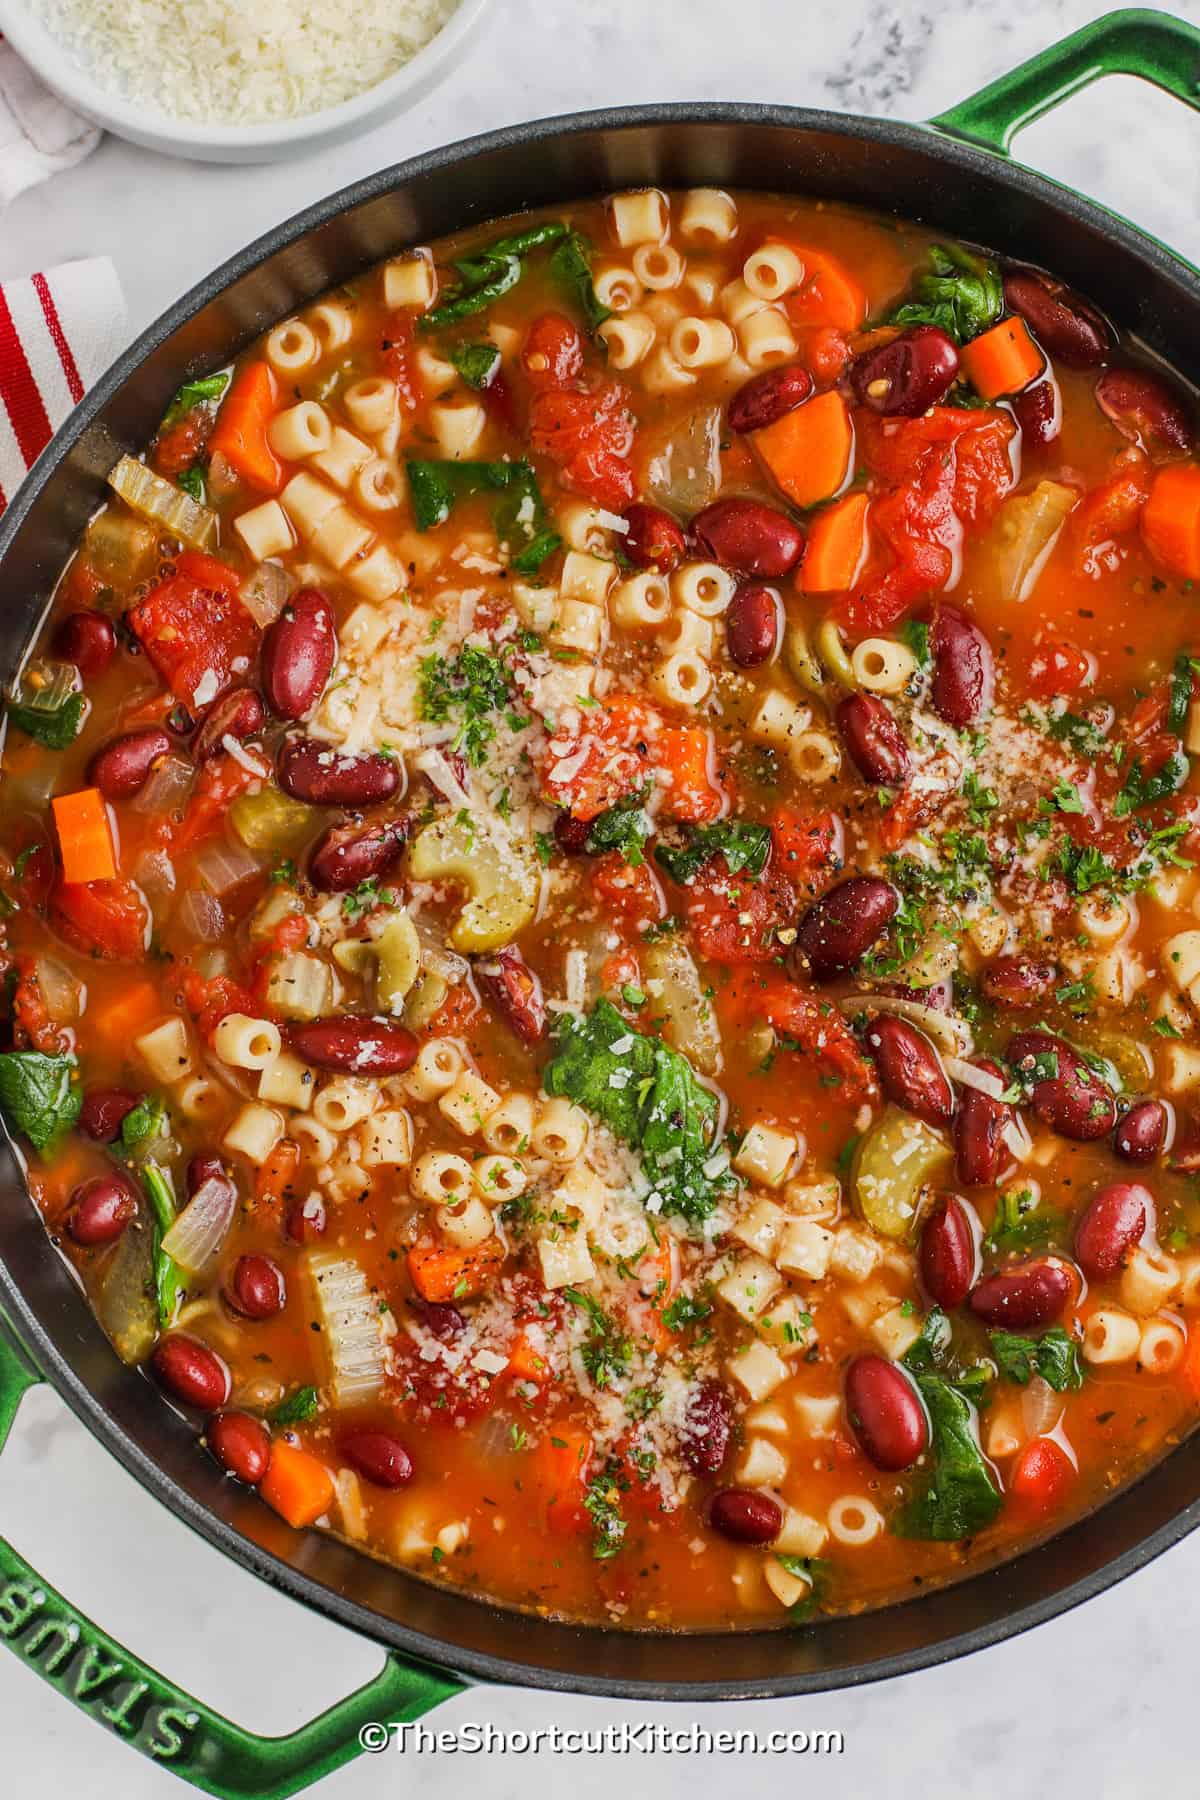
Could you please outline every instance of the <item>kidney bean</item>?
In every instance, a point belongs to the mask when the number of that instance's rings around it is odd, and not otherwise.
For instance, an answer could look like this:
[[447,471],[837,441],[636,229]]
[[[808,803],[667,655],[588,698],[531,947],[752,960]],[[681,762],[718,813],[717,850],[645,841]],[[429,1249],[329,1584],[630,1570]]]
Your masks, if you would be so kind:
[[1116,1122],[1116,1100],[1100,1076],[1064,1040],[1046,1032],[1032,1031],[1019,1034],[1011,1040],[1006,1053],[1009,1064],[1032,1084],[1030,1102],[1036,1115],[1053,1130],[1074,1141],[1091,1141],[1107,1134]]
[[255,1486],[266,1473],[270,1458],[270,1436],[266,1426],[258,1419],[241,1411],[221,1411],[208,1421],[205,1434],[210,1451],[223,1468],[247,1485]]
[[285,1216],[285,1233],[289,1240],[300,1245],[304,1245],[318,1241],[324,1234],[328,1225],[328,1216],[324,1202],[320,1195],[314,1191],[303,1197],[294,1197],[288,1204]]
[[1044,377],[1010,398],[1009,403],[1021,429],[1023,449],[1048,448],[1058,441],[1061,433],[1062,419],[1061,393],[1057,381],[1048,372]]
[[700,546],[719,563],[742,574],[766,580],[776,579],[788,573],[800,559],[805,541],[804,531],[783,513],[757,501],[739,498],[716,501],[694,517],[691,529]]
[[[965,1186],[994,1185],[1010,1156],[1002,1134],[1013,1113],[1010,1105],[974,1088],[964,1086],[960,1093],[953,1126],[958,1179]],[[1004,1082],[1004,1073],[994,1062],[980,1059],[975,1066]]]
[[725,615],[727,649],[731,659],[737,666],[746,668],[758,666],[773,657],[779,643],[781,623],[781,604],[777,590],[762,584],[740,586]]
[[730,428],[741,433],[749,433],[766,427],[804,403],[812,394],[814,384],[810,372],[799,364],[772,367],[748,379],[734,394],[729,402],[727,415]]
[[1145,368],[1111,367],[1096,382],[1095,395],[1098,405],[1122,435],[1143,447],[1150,456],[1161,459],[1190,452],[1196,439],[1190,408],[1182,393],[1163,377]]
[[330,602],[318,588],[302,588],[293,594],[263,638],[261,666],[263,684],[268,705],[276,716],[286,720],[299,720],[318,702],[328,680],[336,653],[336,621]]
[[846,1369],[845,1398],[849,1423],[865,1454],[876,1467],[889,1472],[909,1468],[929,1446],[928,1418],[915,1386],[899,1365],[875,1353],[857,1356]]
[[89,1247],[110,1243],[120,1236],[137,1213],[137,1200],[131,1185],[121,1173],[114,1171],[94,1177],[78,1186],[72,1194],[72,1210],[67,1221],[67,1230],[73,1241],[82,1246]]
[[936,609],[930,632],[929,645],[934,666],[931,690],[931,705],[939,716],[956,727],[963,728],[974,723],[990,710],[994,689],[994,664],[990,644],[980,628],[956,607],[944,603]]
[[561,811],[555,816],[553,832],[558,847],[568,856],[576,856],[585,853],[591,829],[591,822],[577,818],[569,812]]
[[266,714],[262,699],[252,687],[240,687],[231,690],[212,704],[192,741],[191,750],[194,759],[200,764],[222,751],[225,737],[231,736],[240,742],[256,734],[263,726]]
[[732,1408],[727,1390],[717,1380],[705,1380],[693,1387],[689,1394],[679,1431],[678,1444],[680,1456],[693,1472],[702,1476],[713,1476],[719,1472],[726,1459],[732,1430]]
[[139,1103],[139,1096],[121,1089],[94,1089],[84,1094],[78,1121],[79,1130],[85,1135],[98,1142],[111,1143],[118,1137],[124,1119]]
[[995,958],[985,966],[980,975],[980,989],[988,1000],[1003,1007],[1016,1008],[1035,1006],[1046,1000],[1054,989],[1059,976],[1055,964],[1019,955],[1008,955]]
[[186,1172],[186,1186],[189,1197],[193,1197],[210,1180],[229,1181],[229,1175],[226,1165],[218,1155],[210,1152],[196,1152],[189,1160]]
[[413,1033],[404,1027],[356,1015],[346,1015],[289,1026],[287,1036],[292,1047],[303,1060],[318,1067],[362,1076],[399,1074],[411,1067],[419,1046]]
[[1149,1190],[1140,1183],[1118,1182],[1105,1187],[1091,1198],[1076,1225],[1073,1243],[1075,1259],[1089,1280],[1104,1280],[1117,1273],[1129,1252],[1142,1238],[1154,1213],[1154,1199]]
[[901,999],[944,1013],[953,1012],[953,983],[951,977],[945,977],[925,988],[893,981],[878,981],[872,983],[872,991],[881,995]]
[[955,1310],[964,1302],[978,1275],[977,1241],[971,1214],[963,1201],[954,1195],[944,1195],[932,1208],[922,1226],[919,1249],[919,1264],[922,1283],[933,1302],[947,1311]]
[[1103,360],[1113,341],[1108,325],[1100,313],[1084,299],[1055,278],[1036,269],[1015,269],[1004,277],[1004,299],[1009,310],[1019,315],[1031,326],[1043,349],[1069,368],[1084,368],[1094,366]]
[[379,754],[340,754],[330,746],[309,738],[295,738],[283,747],[277,762],[277,775],[280,787],[290,796],[312,805],[358,808],[379,804],[395,795],[400,786],[402,766],[395,758]]
[[459,1310],[449,1303],[428,1301],[419,1296],[408,1297],[407,1305],[427,1331],[441,1342],[450,1342],[466,1330],[466,1322]]
[[63,660],[74,664],[85,679],[95,679],[104,673],[116,651],[117,639],[113,622],[104,614],[95,610],[82,610],[67,615],[57,628],[54,638],[55,653]]
[[1117,1125],[1114,1137],[1114,1152],[1124,1160],[1138,1165],[1152,1162],[1160,1154],[1166,1138],[1168,1119],[1167,1109],[1162,1102],[1152,1099],[1139,1102],[1129,1109]]
[[1067,1302],[1072,1286],[1071,1274],[1063,1264],[1047,1261],[1039,1261],[997,1271],[981,1280],[971,1293],[969,1303],[972,1311],[988,1325],[1018,1331],[1046,1326],[1059,1316]]
[[898,908],[898,895],[888,883],[876,877],[853,876],[833,886],[808,909],[798,925],[792,956],[816,981],[824,980],[854,968],[885,930]]
[[504,1018],[521,1042],[532,1047],[544,1038],[546,1031],[546,1009],[540,979],[527,963],[519,949],[510,945],[491,955],[476,958],[473,965],[478,983],[485,997]]
[[144,785],[157,761],[171,753],[173,746],[170,736],[161,728],[147,728],[114,738],[92,758],[88,772],[90,781],[108,801],[123,800],[135,795]]
[[727,1488],[713,1495],[709,1511],[710,1525],[723,1537],[738,1543],[760,1545],[771,1542],[778,1535],[783,1523],[783,1512],[779,1503],[768,1495],[754,1490],[739,1488]]
[[231,1305],[247,1319],[260,1320],[275,1316],[283,1309],[286,1301],[286,1288],[283,1272],[272,1258],[263,1254],[252,1253],[239,1256],[230,1277],[227,1292]]
[[176,1398],[184,1403],[212,1411],[223,1406],[229,1397],[230,1377],[226,1364],[212,1349],[194,1337],[178,1332],[160,1339],[151,1355],[151,1365],[161,1384]]
[[933,1046],[917,1029],[901,1018],[884,1015],[870,1022],[865,1035],[866,1048],[875,1061],[882,1089],[886,1097],[914,1116],[934,1126],[943,1126],[950,1122],[953,1111],[953,1093]]
[[375,1431],[363,1431],[344,1439],[340,1443],[341,1454],[368,1480],[378,1486],[391,1489],[399,1488],[411,1480],[414,1471],[411,1457],[399,1440],[389,1434]]
[[848,379],[856,400],[870,410],[885,416],[918,417],[943,399],[959,374],[959,357],[956,345],[944,331],[930,324],[911,327],[886,343],[862,353],[849,366]]
[[686,554],[686,541],[683,529],[664,509],[645,503],[638,503],[628,508],[624,516],[629,528],[620,543],[628,561],[639,569],[653,569],[665,574],[673,570]]
[[308,872],[312,884],[322,892],[344,892],[384,875],[400,857],[412,829],[412,819],[406,815],[399,819],[364,827],[353,824],[332,827],[319,839],[310,856]]
[[909,774],[910,762],[908,749],[900,728],[884,701],[877,695],[860,691],[843,699],[836,709],[835,718],[848,752],[864,779],[875,785],[894,787],[903,785]]

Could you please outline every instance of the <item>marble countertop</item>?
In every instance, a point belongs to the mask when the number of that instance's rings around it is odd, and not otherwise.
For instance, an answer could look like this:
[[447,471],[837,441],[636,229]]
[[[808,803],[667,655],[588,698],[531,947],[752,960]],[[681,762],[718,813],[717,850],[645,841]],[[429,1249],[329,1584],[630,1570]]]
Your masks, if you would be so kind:
[[[176,163],[108,139],[86,164],[19,198],[0,226],[0,279],[71,258],[111,254],[127,294],[131,333],[242,244],[324,193],[424,148],[501,124],[578,108],[669,98],[761,99],[917,119],[937,112],[1104,9],[1088,0],[1010,0],[1002,10],[974,0],[749,1],[736,11],[720,0],[498,0],[459,68],[407,115],[332,151],[270,168],[242,169]],[[551,1722],[584,1729],[651,1718],[718,1728],[840,1730],[846,1737],[841,1757],[802,1757],[796,1774],[813,1800],[865,1791],[907,1800],[951,1784],[961,1800],[993,1800],[1003,1771],[1072,1800],[1119,1800],[1155,1788],[1172,1794],[1195,1782],[1192,1663],[1200,1631],[1200,1535],[1087,1607],[1018,1640],[937,1671],[814,1700],[665,1708],[497,1689],[469,1690],[433,1716],[438,1727],[473,1721],[528,1731]],[[108,1459],[51,1394],[37,1391],[27,1399],[0,1468],[0,1520],[15,1545],[78,1605],[166,1673],[249,1727],[274,1732],[290,1729],[374,1672],[378,1652],[255,1582],[189,1533]],[[1200,262],[1200,120],[1148,87],[1113,81],[1082,95],[1021,138],[1021,159],[1111,205]],[[49,1775],[55,1789],[103,1800],[168,1800],[182,1789],[47,1690],[13,1657],[0,1655],[0,1710],[9,1792],[25,1795]],[[449,1800],[469,1771],[484,1800],[547,1794],[566,1771],[549,1751],[464,1760],[435,1752],[361,1759],[326,1782],[329,1800],[385,1795],[416,1779],[428,1800]],[[692,1757],[659,1753],[647,1769],[638,1751],[573,1759],[569,1777],[577,1800],[600,1800],[621,1779],[680,1800],[696,1779]],[[1200,0],[1180,0],[1175,9],[1200,23]]]

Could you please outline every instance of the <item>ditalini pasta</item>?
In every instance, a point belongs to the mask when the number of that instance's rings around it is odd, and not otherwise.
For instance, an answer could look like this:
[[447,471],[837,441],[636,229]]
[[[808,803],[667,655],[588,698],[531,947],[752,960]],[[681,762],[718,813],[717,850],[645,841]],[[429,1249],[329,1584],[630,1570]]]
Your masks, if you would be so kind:
[[283,1514],[466,1591],[573,1620],[678,1630],[863,1609],[1000,1558],[1100,1502],[1195,1424],[1200,1405],[1200,1030],[1199,719],[1191,591],[1200,577],[1200,479],[1190,398],[1052,278],[835,206],[712,189],[636,190],[409,249],[275,325],[230,366],[187,383],[143,456],[119,461],[9,700],[0,799],[5,1028],[0,1109],[26,1148],[29,1188],[115,1346],[196,1416],[204,1451]]

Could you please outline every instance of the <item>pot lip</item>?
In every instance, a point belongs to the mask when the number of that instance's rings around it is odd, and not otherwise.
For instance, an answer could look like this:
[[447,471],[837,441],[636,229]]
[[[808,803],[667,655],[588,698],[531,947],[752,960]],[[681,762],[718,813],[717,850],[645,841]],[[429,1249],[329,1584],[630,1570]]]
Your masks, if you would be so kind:
[[[415,1629],[343,1596],[264,1549],[220,1518],[149,1459],[69,1364],[0,1257],[0,1301],[38,1368],[75,1415],[139,1484],[219,1551],[324,1616],[416,1660],[490,1682],[564,1692],[648,1701],[780,1698],[858,1687],[956,1659],[1018,1635],[1096,1596],[1144,1566],[1200,1525],[1200,1499],[1193,1501],[1125,1552],[1059,1590],[927,1646],[894,1652],[860,1666],[729,1680],[661,1680],[565,1670],[463,1647]],[[294,214],[225,260],[153,320],[92,387],[40,455],[0,520],[0,566],[30,510],[67,454],[151,353],[236,281],[327,222],[412,181],[488,155],[582,134],[701,125],[780,128],[921,150],[944,164],[991,179],[1042,204],[1065,210],[1156,270],[1193,308],[1200,303],[1200,273],[1158,240],[1083,195],[1008,158],[928,125],[820,110],[749,102],[686,101],[575,112],[509,125],[419,154],[352,183]],[[689,1641],[716,1649],[733,1641],[731,1633],[691,1634]],[[581,1636],[627,1642],[629,1634],[593,1627],[574,1627]],[[1004,1576],[1005,1563],[961,1583]]]

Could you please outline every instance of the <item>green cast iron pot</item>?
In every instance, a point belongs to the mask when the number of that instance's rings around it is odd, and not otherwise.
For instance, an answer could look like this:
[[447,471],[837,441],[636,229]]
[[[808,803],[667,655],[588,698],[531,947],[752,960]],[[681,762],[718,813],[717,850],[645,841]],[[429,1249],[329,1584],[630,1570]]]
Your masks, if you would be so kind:
[[[287,1593],[387,1647],[381,1674],[296,1733],[267,1740],[238,1728],[146,1667],[42,1582],[14,1548],[0,1538],[0,1638],[98,1722],[212,1795],[290,1795],[359,1753],[363,1725],[415,1719],[471,1679],[654,1701],[808,1695],[920,1669],[1009,1637],[1111,1586],[1200,1523],[1200,1434],[1098,1512],[1016,1559],[920,1599],[806,1629],[675,1636],[632,1635],[541,1621],[471,1600],[378,1564],[319,1534],[293,1531],[196,1450],[195,1431],[140,1374],[121,1365],[46,1235],[9,1149],[0,1170],[0,1309],[0,1445],[27,1386],[44,1378],[138,1481],[214,1545]],[[541,121],[493,133],[392,167],[310,208],[227,263],[156,322],[92,390],[45,452],[0,523],[0,679],[13,675],[76,537],[102,497],[104,478],[120,453],[143,447],[180,382],[225,363],[269,324],[401,247],[524,208],[645,184],[782,190],[866,204],[1048,267],[1098,300],[1116,320],[1200,384],[1200,275],[1164,247],[1092,203],[1007,159],[1014,133],[1098,75],[1137,74],[1196,108],[1200,99],[1200,31],[1161,13],[1124,11],[1100,19],[924,127],[767,105],[691,104],[644,107]]]

